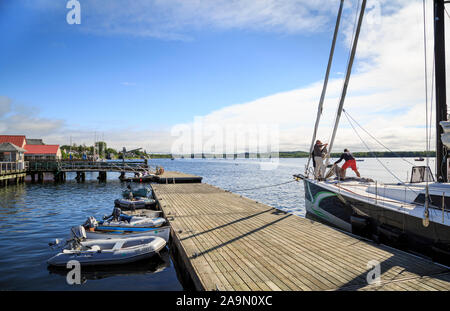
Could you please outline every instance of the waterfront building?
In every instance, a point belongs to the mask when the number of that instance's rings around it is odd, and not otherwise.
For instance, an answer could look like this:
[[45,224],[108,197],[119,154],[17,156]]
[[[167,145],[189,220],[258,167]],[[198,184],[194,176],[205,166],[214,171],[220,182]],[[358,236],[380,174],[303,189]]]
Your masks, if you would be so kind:
[[0,162],[3,163],[8,163],[12,165],[14,167],[10,167],[10,169],[19,170],[25,170],[24,154],[26,150],[9,142],[4,142],[6,143],[0,143]]
[[25,145],[24,149],[26,149],[25,155],[25,159],[26,161],[35,160],[59,160],[62,158],[62,154],[59,145],[27,145],[29,144]]

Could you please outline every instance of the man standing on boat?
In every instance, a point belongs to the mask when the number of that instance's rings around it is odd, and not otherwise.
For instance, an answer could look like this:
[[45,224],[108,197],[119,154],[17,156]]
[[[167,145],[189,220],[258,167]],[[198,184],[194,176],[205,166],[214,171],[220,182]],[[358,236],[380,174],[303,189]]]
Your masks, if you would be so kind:
[[329,144],[324,144],[319,140],[317,140],[314,146],[313,151],[313,159],[315,163],[315,169],[314,173],[316,179],[323,179],[323,178],[325,171],[325,167],[323,161],[327,153],[326,146]]
[[360,174],[356,166],[356,161],[352,154],[350,153],[348,149],[344,149],[344,153],[342,153],[340,159],[333,164],[336,165],[343,160],[345,160],[345,162],[341,169],[341,174],[342,178],[345,178],[346,169],[349,167],[353,168],[352,169],[359,178],[360,176]]

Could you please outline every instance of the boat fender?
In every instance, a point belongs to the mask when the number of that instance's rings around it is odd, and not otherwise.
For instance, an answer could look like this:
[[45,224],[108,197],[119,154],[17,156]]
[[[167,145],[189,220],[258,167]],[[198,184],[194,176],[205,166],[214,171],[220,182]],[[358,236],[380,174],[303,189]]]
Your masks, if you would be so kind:
[[368,219],[367,218],[354,215],[352,215],[351,218],[351,224],[359,229],[363,229],[363,228],[367,227],[368,223]]
[[400,237],[402,233],[397,230],[393,228],[390,228],[385,225],[382,225],[378,227],[378,229],[379,233],[391,239],[398,240]]

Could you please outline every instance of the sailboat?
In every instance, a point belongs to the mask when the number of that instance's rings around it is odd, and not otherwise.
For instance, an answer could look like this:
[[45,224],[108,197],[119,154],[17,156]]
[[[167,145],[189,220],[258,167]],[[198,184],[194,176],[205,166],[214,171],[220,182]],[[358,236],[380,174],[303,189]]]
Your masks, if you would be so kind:
[[[450,123],[447,119],[445,69],[444,0],[434,0],[434,30],[436,110],[436,182],[429,166],[413,166],[410,181],[393,184],[383,184],[369,179],[359,178],[348,178],[343,180],[328,178],[317,180],[309,167],[310,159],[303,174],[294,175],[298,181],[303,180],[305,192],[305,203],[308,217],[314,218],[338,228],[373,240],[379,243],[385,243],[418,254],[423,255],[443,264],[450,264],[450,185],[448,181],[447,170],[449,163],[447,159],[447,151],[450,147]],[[345,79],[332,137],[328,150],[330,154],[343,106],[366,4],[366,0],[362,0],[358,22],[353,41]],[[336,26],[321,98],[319,104],[316,123],[310,150],[311,155],[320,118],[331,63],[342,10],[343,0],[341,0]]]

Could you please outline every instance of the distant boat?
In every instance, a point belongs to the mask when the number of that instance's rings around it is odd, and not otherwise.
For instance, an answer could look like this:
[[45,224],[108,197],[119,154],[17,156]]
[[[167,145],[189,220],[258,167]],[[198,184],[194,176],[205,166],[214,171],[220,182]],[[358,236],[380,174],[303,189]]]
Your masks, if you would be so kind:
[[414,160],[417,161],[424,161],[424,158],[422,157],[419,158]]
[[357,162],[363,162],[365,160],[363,159],[356,159]]

